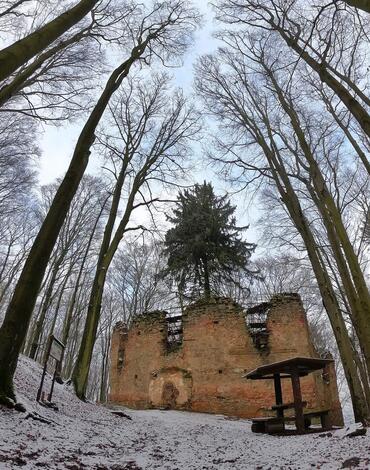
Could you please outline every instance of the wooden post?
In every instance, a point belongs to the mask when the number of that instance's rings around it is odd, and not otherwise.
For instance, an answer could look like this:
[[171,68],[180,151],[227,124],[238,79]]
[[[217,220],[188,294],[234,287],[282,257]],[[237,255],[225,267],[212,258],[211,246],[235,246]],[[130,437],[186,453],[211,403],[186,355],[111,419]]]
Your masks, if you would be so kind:
[[298,432],[304,432],[305,427],[304,426],[303,405],[302,401],[302,397],[300,383],[300,379],[298,370],[296,370],[291,372],[291,377],[293,392],[294,399],[295,417],[296,427]]
[[[279,373],[275,373],[277,374],[274,374],[274,381],[275,395],[276,405],[281,405],[283,402],[282,395],[281,378]],[[284,410],[278,407],[277,412],[277,417],[279,417],[283,418],[284,416]]]
[[46,355],[44,365],[41,381],[37,394],[37,396],[36,400],[39,401],[42,395],[42,391],[45,378],[47,370],[47,365],[49,357],[52,341],[52,337],[49,337]]
[[58,363],[57,363],[53,376],[50,392],[48,396],[48,401],[51,402],[54,389],[55,381],[57,373]]

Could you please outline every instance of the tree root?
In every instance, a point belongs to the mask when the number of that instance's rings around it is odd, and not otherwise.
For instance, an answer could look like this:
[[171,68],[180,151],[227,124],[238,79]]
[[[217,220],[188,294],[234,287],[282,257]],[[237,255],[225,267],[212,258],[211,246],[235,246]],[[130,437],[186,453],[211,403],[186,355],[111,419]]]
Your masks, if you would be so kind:
[[0,405],[12,409],[14,409],[16,404],[15,400],[11,397],[7,396],[3,394],[0,394]]
[[118,411],[115,410],[111,411],[112,414],[116,416],[123,417],[129,420],[132,420],[132,417],[128,415],[122,411],[116,410]]
[[28,413],[25,418],[26,419],[32,419],[36,421],[38,421],[45,424],[57,424],[56,422],[48,419],[34,412],[30,413]]

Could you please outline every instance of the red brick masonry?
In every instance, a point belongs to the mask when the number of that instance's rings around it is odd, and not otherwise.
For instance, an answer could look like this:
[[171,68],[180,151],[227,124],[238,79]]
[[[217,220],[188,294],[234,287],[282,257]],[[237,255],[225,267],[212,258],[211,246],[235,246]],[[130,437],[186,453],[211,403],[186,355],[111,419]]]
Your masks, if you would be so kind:
[[[253,328],[247,326],[245,311],[230,299],[224,298],[214,299],[208,303],[198,302],[188,307],[183,317],[183,342],[176,348],[169,349],[167,345],[167,325],[165,312],[154,312],[139,316],[129,330],[121,323],[116,326],[112,337],[110,383],[110,401],[134,408],[169,408],[222,414],[248,418],[272,414],[268,410],[274,402],[273,381],[250,381],[241,376],[261,365],[279,361],[297,356],[318,357],[311,340],[306,315],[299,296],[295,294],[279,294],[262,306],[267,314],[265,336],[267,343],[261,347],[253,334]],[[330,365],[327,370],[314,373],[301,379],[302,393],[308,409],[332,409],[330,418],[333,425],[342,425],[343,421],[334,365]],[[283,380],[283,402],[292,402],[291,384],[289,380]]]

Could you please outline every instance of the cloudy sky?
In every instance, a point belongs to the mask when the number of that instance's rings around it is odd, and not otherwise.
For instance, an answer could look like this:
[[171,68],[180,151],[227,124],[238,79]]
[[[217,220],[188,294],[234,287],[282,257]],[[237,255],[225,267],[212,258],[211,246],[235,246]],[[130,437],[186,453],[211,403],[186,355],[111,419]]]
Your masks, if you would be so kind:
[[[43,154],[40,165],[40,183],[45,184],[52,182],[56,177],[61,176],[65,173],[80,131],[83,125],[83,120],[67,126],[65,121],[60,128],[52,126],[45,126],[42,144],[42,148]],[[181,87],[190,95],[192,94],[193,70],[193,65],[199,55],[214,51],[217,46],[216,40],[212,39],[212,32],[214,25],[212,11],[207,2],[203,0],[195,0],[194,3],[204,16],[203,25],[196,35],[194,44],[189,50],[184,59],[184,66],[175,70],[171,70],[176,84]],[[96,171],[96,169],[90,167],[89,171]]]
[[[52,126],[44,126],[44,133],[41,146],[43,153],[40,165],[40,183],[45,184],[53,181],[56,177],[61,176],[65,173],[80,131],[83,125],[83,120],[67,126],[65,121],[60,128]],[[212,37],[212,32],[214,25],[212,11],[207,2],[203,0],[197,0],[193,2],[204,16],[202,28],[196,33],[194,45],[190,48],[184,59],[184,64],[181,68],[169,71],[173,74],[175,83],[182,88],[190,95],[192,94],[193,70],[193,65],[198,56],[215,50],[217,43]],[[97,169],[90,167],[90,171],[96,171]]]
[[[42,142],[42,148],[43,154],[40,165],[40,184],[46,184],[52,182],[55,178],[63,176],[67,168],[77,139],[84,122],[80,121],[66,126],[64,122],[61,127],[46,126]],[[183,65],[180,69],[170,70],[173,75],[176,85],[182,88],[189,96],[196,100],[197,98],[193,93],[192,85],[194,76],[193,71],[194,63],[200,55],[215,51],[217,47],[217,40],[213,39],[212,34],[216,27],[212,10],[205,0],[195,0],[194,3],[203,15],[203,23],[201,29],[197,31],[194,43],[184,58]],[[200,143],[195,149],[197,163],[193,169],[192,179],[196,182],[201,182],[205,179],[212,182],[218,193],[223,193],[227,188],[226,184],[217,178],[214,172],[206,167],[205,160],[201,158],[202,147]],[[237,205],[237,218],[240,225],[251,224],[251,228],[248,232],[247,238],[252,241],[258,241],[258,235],[253,228],[253,222],[258,216],[258,212],[247,203],[246,199],[239,196],[233,198],[233,203]],[[98,163],[92,159],[87,170],[91,173],[97,173],[101,171]]]

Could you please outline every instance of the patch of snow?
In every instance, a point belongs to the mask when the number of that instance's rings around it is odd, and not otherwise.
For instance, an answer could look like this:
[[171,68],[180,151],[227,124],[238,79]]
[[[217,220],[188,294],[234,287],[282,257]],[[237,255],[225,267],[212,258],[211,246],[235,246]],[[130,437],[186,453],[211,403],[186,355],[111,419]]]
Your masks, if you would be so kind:
[[[6,470],[21,467],[27,470],[38,469],[140,470],[155,469],[167,470],[246,469],[309,469],[318,468],[326,470],[345,468],[370,469],[370,436],[350,438],[344,437],[342,430],[319,434],[281,437],[251,433],[250,420],[238,419],[215,415],[175,411],[146,410],[141,411],[118,407],[113,409],[124,411],[132,420],[114,414],[106,407],[78,401],[69,386],[56,384],[53,399],[59,407],[59,412],[37,404],[35,399],[42,372],[40,366],[29,359],[21,357],[16,376],[18,397],[27,407],[26,414],[0,408],[0,470]],[[34,413],[48,420],[50,425],[27,417],[28,413]]]
[[337,437],[347,437],[348,435],[353,433],[363,428],[362,424],[360,423],[353,423],[351,424],[346,426],[342,429],[338,430],[336,434]]
[[344,423],[347,425],[354,423],[355,421],[353,410],[350,400],[340,402],[342,403],[342,408]]

